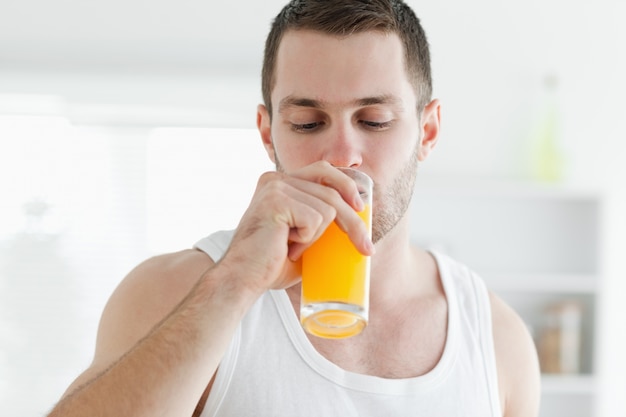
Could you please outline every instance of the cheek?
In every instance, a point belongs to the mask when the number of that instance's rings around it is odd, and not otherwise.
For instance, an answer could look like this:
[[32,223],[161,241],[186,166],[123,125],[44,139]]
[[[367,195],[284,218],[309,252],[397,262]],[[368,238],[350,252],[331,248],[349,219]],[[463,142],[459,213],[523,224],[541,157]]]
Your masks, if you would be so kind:
[[411,141],[411,137],[406,134],[401,138],[397,136],[383,139],[379,141],[374,141],[367,151],[367,158],[371,164],[376,166],[383,176],[387,176],[399,168],[404,166],[414,155],[419,143],[416,136]]
[[275,163],[281,167],[283,171],[289,172],[291,171],[318,161],[319,159],[315,153],[315,149],[311,149],[305,140],[274,140],[273,142],[275,159],[276,159]]
[[417,139],[412,141],[391,141],[376,147],[375,152],[371,154],[375,159],[371,160],[375,174],[382,192],[388,194],[393,194],[395,189],[403,188],[401,183],[407,179],[411,181],[417,169],[419,150],[419,143]]

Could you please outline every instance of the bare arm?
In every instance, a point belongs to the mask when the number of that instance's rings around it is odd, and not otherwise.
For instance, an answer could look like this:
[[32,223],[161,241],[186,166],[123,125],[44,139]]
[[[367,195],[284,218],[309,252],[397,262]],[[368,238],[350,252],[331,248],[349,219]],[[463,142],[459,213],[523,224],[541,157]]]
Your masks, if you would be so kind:
[[49,417],[96,416],[190,416],[216,370],[237,326],[247,310],[263,292],[269,289],[285,288],[295,283],[299,275],[298,260],[303,250],[319,237],[333,219],[347,232],[357,247],[366,254],[371,254],[372,244],[352,202],[360,201],[352,180],[326,163],[317,163],[301,169],[292,176],[278,173],[267,173],[261,177],[249,208],[243,216],[227,252],[217,265],[202,252],[190,250],[149,260],[130,273],[114,293],[104,311],[100,325],[95,356],[92,364],[71,386]]
[[492,315],[494,339],[501,402],[504,417],[534,417],[538,415],[540,399],[540,373],[536,349],[532,339],[523,321],[511,308],[495,295],[491,294]]
[[143,264],[130,274],[111,297],[101,321],[95,358],[90,368],[75,381],[50,416],[81,416],[88,415],[117,416],[121,415],[146,416],[191,416],[198,401],[216,369],[238,323],[248,307],[258,297],[247,288],[238,288],[235,281],[224,277],[232,272],[228,267],[215,266],[207,256],[194,250],[182,253],[153,259]]

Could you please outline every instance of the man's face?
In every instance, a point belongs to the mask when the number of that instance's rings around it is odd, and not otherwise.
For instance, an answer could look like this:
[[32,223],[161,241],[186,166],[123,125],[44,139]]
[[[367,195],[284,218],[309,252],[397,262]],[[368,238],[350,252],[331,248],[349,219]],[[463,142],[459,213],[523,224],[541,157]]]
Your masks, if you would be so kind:
[[422,129],[417,109],[415,92],[407,77],[404,62],[404,52],[400,39],[394,34],[367,32],[342,38],[329,36],[315,31],[287,31],[280,44],[275,72],[275,85],[272,93],[273,113],[270,124],[268,115],[259,125],[268,152],[279,170],[289,172],[320,160],[325,160],[333,165],[358,168],[371,176],[375,183],[373,215],[373,240],[377,241],[393,228],[406,211],[412,193],[418,160],[422,158],[420,137]]

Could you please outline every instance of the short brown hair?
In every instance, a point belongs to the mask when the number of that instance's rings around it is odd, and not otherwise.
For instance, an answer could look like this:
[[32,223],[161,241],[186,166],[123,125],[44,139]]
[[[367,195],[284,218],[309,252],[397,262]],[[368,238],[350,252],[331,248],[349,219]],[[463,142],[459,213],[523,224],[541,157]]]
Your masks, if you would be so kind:
[[275,84],[275,70],[278,50],[280,42],[287,31],[301,29],[317,31],[331,35],[343,36],[370,31],[397,34],[403,43],[407,75],[415,90],[419,111],[431,100],[432,90],[432,83],[429,48],[425,33],[414,11],[401,0],[291,0],[274,19],[270,32],[266,40],[262,73],[262,92],[264,101],[271,117],[272,114],[271,92]]

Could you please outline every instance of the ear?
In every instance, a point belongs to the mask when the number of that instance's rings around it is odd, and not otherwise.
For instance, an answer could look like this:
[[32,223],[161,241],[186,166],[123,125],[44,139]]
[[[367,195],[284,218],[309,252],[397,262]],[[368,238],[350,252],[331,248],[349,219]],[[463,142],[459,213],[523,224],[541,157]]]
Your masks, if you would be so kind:
[[276,162],[276,157],[272,141],[271,132],[271,122],[269,113],[267,109],[263,104],[259,104],[257,108],[257,127],[261,137],[263,144],[268,155],[271,160],[275,165]]
[[424,161],[437,142],[440,130],[440,103],[438,99],[434,99],[424,107],[420,119],[421,127],[421,136],[418,157],[419,161]]

